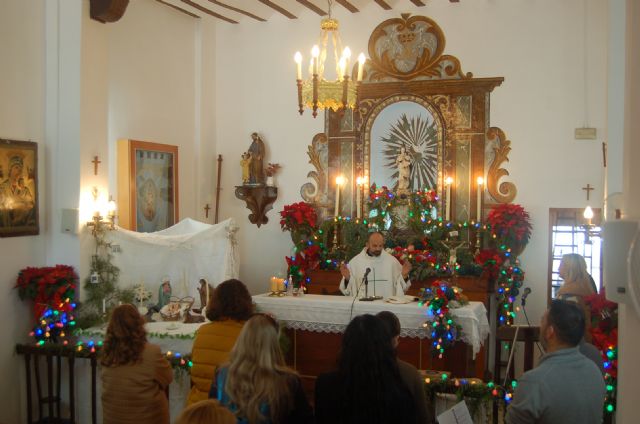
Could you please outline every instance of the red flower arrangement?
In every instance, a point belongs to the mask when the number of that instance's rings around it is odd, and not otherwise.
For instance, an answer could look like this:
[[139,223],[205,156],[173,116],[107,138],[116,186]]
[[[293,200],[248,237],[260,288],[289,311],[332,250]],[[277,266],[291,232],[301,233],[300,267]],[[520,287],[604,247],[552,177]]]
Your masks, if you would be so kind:
[[283,210],[280,213],[281,219],[280,224],[283,231],[289,231],[293,232],[303,230],[308,230],[305,232],[310,232],[317,228],[317,215],[315,209],[309,204],[305,202],[300,202],[289,205],[285,205]]
[[474,258],[475,263],[481,266],[482,268],[483,275],[487,278],[492,281],[498,277],[500,269],[504,259],[497,249],[482,249]]
[[530,217],[523,207],[517,204],[500,204],[492,209],[487,216],[487,220],[491,228],[492,236],[501,243],[513,249],[518,246],[524,248],[530,239],[532,228],[530,221]]
[[34,310],[34,316],[36,320],[40,318],[48,307],[54,310],[62,312],[71,312],[72,308],[71,303],[65,300],[73,300],[75,295],[75,289],[79,279],[73,267],[65,265],[57,265],[54,267],[43,267],[37,268],[29,267],[21,270],[18,276],[15,288],[17,287],[19,296],[22,300],[29,299],[35,301]]

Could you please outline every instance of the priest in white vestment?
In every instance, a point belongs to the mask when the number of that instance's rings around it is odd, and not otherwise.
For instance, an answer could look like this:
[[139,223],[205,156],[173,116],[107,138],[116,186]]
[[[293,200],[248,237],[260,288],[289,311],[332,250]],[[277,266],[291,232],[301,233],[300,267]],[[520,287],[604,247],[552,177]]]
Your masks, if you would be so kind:
[[373,296],[375,287],[375,295],[384,298],[392,296],[401,296],[410,286],[409,273],[412,265],[407,261],[402,266],[397,259],[384,250],[384,239],[381,233],[371,233],[363,251],[351,259],[348,265],[341,263],[340,270],[343,278],[340,283],[340,290],[344,295],[360,298],[365,296],[364,276],[368,269],[368,296]]

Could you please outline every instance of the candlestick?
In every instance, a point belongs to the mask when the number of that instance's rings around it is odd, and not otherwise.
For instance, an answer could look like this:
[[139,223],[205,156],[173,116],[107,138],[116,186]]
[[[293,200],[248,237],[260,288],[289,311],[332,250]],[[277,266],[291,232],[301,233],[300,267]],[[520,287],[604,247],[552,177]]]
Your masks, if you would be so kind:
[[481,222],[482,218],[482,203],[483,185],[484,181],[483,177],[478,177],[477,180],[477,211],[476,218],[477,222]]
[[296,63],[296,76],[297,80],[302,80],[301,73],[302,56],[300,52],[296,52],[294,56],[294,60]]
[[450,176],[445,179],[446,190],[445,201],[445,217],[446,221],[450,221],[450,217],[451,195],[451,187],[453,180]]

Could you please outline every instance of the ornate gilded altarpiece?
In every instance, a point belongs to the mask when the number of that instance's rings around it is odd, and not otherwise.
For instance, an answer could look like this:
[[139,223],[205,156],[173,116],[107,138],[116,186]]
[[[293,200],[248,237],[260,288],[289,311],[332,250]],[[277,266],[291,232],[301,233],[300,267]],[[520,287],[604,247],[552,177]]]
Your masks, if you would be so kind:
[[404,14],[399,18],[386,20],[376,27],[370,36],[363,80],[359,87],[357,109],[325,113],[325,131],[315,135],[308,149],[309,162],[316,168],[307,175],[313,180],[300,187],[303,200],[314,204],[322,220],[333,215],[336,176],[343,174],[350,181],[341,191],[340,215],[356,217],[356,177],[365,176],[372,183],[394,187],[398,177],[395,161],[403,145],[411,158],[411,190],[434,189],[440,194],[444,192],[444,178],[453,177],[452,189],[451,220],[477,220],[477,176],[485,179],[482,209],[487,209],[491,204],[512,202],[517,192],[515,184],[502,180],[510,173],[500,166],[509,159],[510,143],[501,129],[490,126],[490,92],[504,81],[502,77],[476,78],[469,72],[464,74],[458,57],[444,54],[445,38],[442,29],[429,17]]

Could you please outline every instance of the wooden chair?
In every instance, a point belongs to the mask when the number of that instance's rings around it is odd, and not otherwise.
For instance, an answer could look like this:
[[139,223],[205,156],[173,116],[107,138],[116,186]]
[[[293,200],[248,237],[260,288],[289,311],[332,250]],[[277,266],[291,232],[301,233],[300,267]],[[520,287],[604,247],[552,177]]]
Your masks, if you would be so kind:
[[[41,348],[31,345],[16,345],[16,352],[25,357],[25,362],[27,389],[27,424],[56,423],[54,424],[75,424],[75,367],[76,351],[71,347],[58,346]],[[95,354],[90,354],[88,358],[91,363],[91,406],[92,424],[97,423],[97,358]],[[62,376],[62,357],[67,357],[68,369],[69,401],[69,418],[62,417],[61,408],[62,394],[61,390]],[[34,378],[36,388],[38,420],[33,422],[33,382]],[[46,395],[43,395],[43,377],[40,369],[43,356],[46,364]],[[46,406],[47,415],[43,417],[43,410]],[[35,374],[32,376],[32,366]]]

